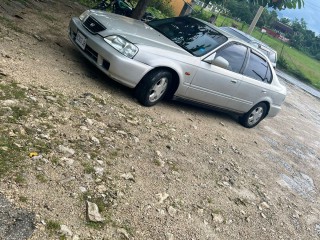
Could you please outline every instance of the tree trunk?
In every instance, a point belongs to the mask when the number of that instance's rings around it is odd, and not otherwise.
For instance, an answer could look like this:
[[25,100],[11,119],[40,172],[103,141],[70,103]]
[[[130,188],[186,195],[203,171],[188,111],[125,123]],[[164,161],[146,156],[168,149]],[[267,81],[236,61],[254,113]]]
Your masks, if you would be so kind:
[[250,36],[251,35],[261,15],[264,9],[264,7],[262,6],[260,6],[252,22],[251,23],[247,32]]
[[140,20],[146,11],[146,9],[151,0],[139,0],[139,1],[136,6],[133,12],[131,17],[136,19]]

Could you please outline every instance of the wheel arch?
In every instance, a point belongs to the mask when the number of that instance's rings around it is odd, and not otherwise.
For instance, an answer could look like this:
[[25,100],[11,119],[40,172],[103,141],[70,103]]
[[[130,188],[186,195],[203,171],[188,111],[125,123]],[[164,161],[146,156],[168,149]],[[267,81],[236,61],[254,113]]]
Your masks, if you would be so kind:
[[266,101],[262,101],[259,103],[262,103],[266,104],[267,108],[267,110],[265,116],[266,118],[268,116],[270,108],[270,102],[265,100]]
[[166,96],[164,97],[168,98],[172,98],[175,93],[177,90],[180,84],[180,81],[181,79],[177,71],[172,68],[165,66],[160,66],[153,68],[153,69],[146,73],[143,77],[139,82],[136,87],[137,88],[141,83],[144,78],[148,75],[155,71],[162,70],[169,71],[172,75],[172,83],[171,87],[168,92]]

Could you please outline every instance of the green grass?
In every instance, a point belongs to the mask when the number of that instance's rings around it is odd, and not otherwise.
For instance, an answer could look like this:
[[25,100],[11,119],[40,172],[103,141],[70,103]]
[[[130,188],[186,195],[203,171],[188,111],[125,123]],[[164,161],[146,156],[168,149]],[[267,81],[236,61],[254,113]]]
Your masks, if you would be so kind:
[[[14,140],[12,138],[8,137],[6,132],[4,131],[0,131],[0,157],[1,155],[0,162],[0,177],[7,173],[10,170],[18,168],[20,165],[21,159],[23,158],[22,153],[22,149],[21,149],[14,144]],[[18,181],[20,180],[19,178]]]
[[25,96],[25,91],[22,89],[18,87],[17,83],[13,82],[9,84],[0,84],[0,90],[1,90],[6,94],[4,95],[0,95],[0,100],[13,99],[20,100],[18,99],[23,99],[27,96]]

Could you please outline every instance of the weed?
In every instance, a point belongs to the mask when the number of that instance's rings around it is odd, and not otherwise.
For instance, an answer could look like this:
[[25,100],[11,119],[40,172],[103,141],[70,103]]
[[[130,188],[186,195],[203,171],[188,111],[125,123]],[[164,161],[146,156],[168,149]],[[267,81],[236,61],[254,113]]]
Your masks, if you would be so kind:
[[53,157],[51,160],[52,164],[57,165],[59,164],[59,158],[57,157]]
[[134,230],[132,226],[131,226],[129,221],[125,221],[122,226],[127,232],[128,234],[132,236],[134,232]]
[[12,111],[12,115],[9,118],[9,122],[12,123],[16,123],[24,117],[28,115],[29,113],[29,112],[26,108],[18,106],[13,106],[11,107]]
[[169,166],[170,170],[173,171],[178,172],[179,169],[177,164],[175,163],[170,163]]
[[43,175],[45,174],[37,174],[36,177],[40,182],[45,183],[48,181],[47,178]]
[[89,174],[91,174],[95,172],[94,167],[88,163],[82,163],[82,164],[84,168],[84,173]]
[[113,150],[115,151],[110,152],[110,154],[109,154],[111,159],[116,159],[114,158],[118,157],[119,153],[118,154],[118,150]]
[[96,222],[88,221],[86,224],[88,227],[99,230],[105,228],[103,227],[107,224],[104,222]]
[[48,117],[48,113],[45,111],[41,111],[39,115],[37,116],[40,118],[44,118]]
[[89,7],[93,7],[97,5],[97,3],[101,2],[100,1],[94,0],[78,0],[79,3],[85,6]]
[[17,83],[13,82],[12,82],[8,84],[2,84],[0,85],[0,89],[6,94],[3,96],[0,95],[0,100],[11,99],[15,99],[20,100],[18,99],[23,99],[26,97],[25,92],[24,90],[19,87],[18,87]]
[[161,161],[158,159],[154,159],[154,161],[155,165],[160,166],[161,166]]
[[56,221],[52,220],[48,220],[46,223],[46,229],[51,233],[53,233],[59,230],[60,230],[60,223]]
[[212,214],[222,214],[222,211],[219,209],[214,209],[213,211],[212,209]]
[[98,206],[99,212],[104,212],[106,209],[106,207],[102,197],[97,197],[99,198],[94,198],[93,200],[96,204]]
[[19,199],[19,201],[24,202],[24,203],[28,201],[28,198],[24,196],[20,196]]
[[24,174],[19,173],[19,175],[18,173],[15,179],[15,182],[19,184],[25,183],[26,181],[26,180],[23,175]]
[[[1,176],[7,173],[11,170],[16,168],[19,167],[21,160],[23,157],[23,155],[20,148],[15,145],[13,139],[7,136],[7,132],[0,132],[0,157],[1,155],[0,162],[0,176]],[[22,181],[22,176],[21,179],[19,176],[18,181]]]

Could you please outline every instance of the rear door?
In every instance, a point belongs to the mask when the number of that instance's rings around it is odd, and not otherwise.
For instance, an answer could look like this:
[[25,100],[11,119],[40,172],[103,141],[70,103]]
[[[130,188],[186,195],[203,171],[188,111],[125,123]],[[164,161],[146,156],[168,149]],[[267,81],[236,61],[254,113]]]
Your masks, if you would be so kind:
[[269,96],[271,93],[272,88],[271,84],[272,80],[272,74],[271,67],[267,61],[258,53],[251,49],[249,52],[248,60],[245,67],[243,71],[243,79],[241,84],[237,90],[237,96],[239,100],[238,102],[234,101],[229,107],[238,111],[245,112],[249,111],[255,104]]

